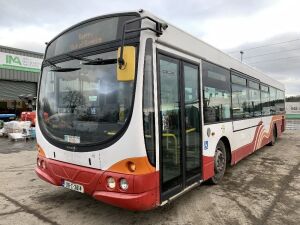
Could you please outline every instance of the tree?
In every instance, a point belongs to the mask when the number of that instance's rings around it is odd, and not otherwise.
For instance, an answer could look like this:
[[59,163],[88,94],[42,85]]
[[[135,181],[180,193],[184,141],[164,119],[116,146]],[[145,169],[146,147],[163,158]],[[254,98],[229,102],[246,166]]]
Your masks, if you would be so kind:
[[300,102],[300,95],[296,96],[294,96],[286,97],[286,102]]

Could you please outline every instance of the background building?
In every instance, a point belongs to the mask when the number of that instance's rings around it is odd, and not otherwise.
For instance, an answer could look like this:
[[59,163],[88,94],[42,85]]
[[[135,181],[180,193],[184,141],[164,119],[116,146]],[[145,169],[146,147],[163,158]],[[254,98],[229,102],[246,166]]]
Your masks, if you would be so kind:
[[35,102],[34,99],[37,94],[37,84],[39,79],[41,63],[42,63],[43,54],[35,52],[13,48],[10,47],[0,46],[0,113],[14,113],[18,115],[23,111],[31,111],[34,107]]
[[293,114],[300,115],[300,101],[298,102],[286,102],[286,113],[289,114]]
[[300,101],[296,101],[298,102],[286,102],[285,104],[287,119],[287,129],[292,130],[300,130]]
[[287,118],[292,119],[300,119],[300,102],[286,102],[285,105],[286,110]]

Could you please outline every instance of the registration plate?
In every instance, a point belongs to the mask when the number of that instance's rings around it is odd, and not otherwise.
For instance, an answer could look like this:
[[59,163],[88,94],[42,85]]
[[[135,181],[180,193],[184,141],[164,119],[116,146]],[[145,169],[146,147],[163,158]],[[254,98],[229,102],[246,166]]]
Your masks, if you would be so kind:
[[84,187],[82,185],[73,183],[65,180],[62,185],[62,186],[71,190],[79,192],[84,193]]

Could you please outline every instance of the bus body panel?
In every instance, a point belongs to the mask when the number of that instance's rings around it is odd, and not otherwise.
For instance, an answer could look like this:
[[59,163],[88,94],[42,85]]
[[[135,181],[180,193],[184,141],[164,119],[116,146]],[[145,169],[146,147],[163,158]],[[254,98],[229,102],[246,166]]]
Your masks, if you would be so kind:
[[232,122],[226,122],[222,123],[219,123],[207,125],[204,125],[202,130],[203,136],[203,180],[207,180],[213,176],[214,176],[214,160],[215,150],[218,143],[222,137],[226,137],[229,140],[233,139],[232,138]]
[[[230,57],[209,45],[169,24],[167,28],[159,38],[149,30],[141,32],[138,53],[135,94],[133,105],[133,111],[129,125],[123,135],[114,144],[102,149],[89,152],[76,152],[59,148],[48,142],[41,132],[38,119],[36,123],[37,143],[44,152],[44,155],[38,155],[38,160],[45,162],[45,168],[38,166],[35,171],[40,178],[54,185],[61,186],[65,180],[82,185],[86,193],[101,201],[117,206],[133,210],[149,210],[161,204],[160,195],[161,190],[160,175],[160,162],[159,127],[158,97],[156,54],[158,50],[164,51],[192,62],[199,66],[200,82],[200,91],[202,96],[202,59],[207,60],[229,69],[234,69],[254,77],[265,83],[283,90],[284,86],[280,83]],[[236,121],[229,121],[220,123],[208,124],[203,124],[203,106],[202,97],[200,95],[202,142],[202,175],[201,180],[207,180],[214,176],[214,158],[216,146],[221,139],[225,138],[229,141],[231,158],[231,164],[235,164],[240,160],[271,141],[274,124],[276,124],[278,137],[285,130],[285,120],[284,115],[275,115],[252,118]],[[151,165],[148,159],[145,146],[143,122],[143,91],[145,43],[148,38],[153,38],[153,65],[155,124],[156,166]],[[113,177],[119,186],[120,178],[127,178],[129,185],[128,191],[123,191],[118,187],[113,191],[106,186],[108,177]],[[127,164],[130,160],[136,164],[137,168],[135,172],[130,171]],[[154,28],[154,23],[144,20],[141,27],[149,26]],[[164,22],[147,12],[143,11],[140,16],[149,16]]]
[[[126,208],[132,210],[148,210],[155,207],[159,204],[159,198],[157,184],[158,186],[158,172],[141,175],[137,175],[123,174],[106,171],[79,166],[45,158],[40,156],[39,159],[44,161],[46,168],[36,168],[35,171],[38,176],[43,180],[57,186],[62,186],[64,181],[66,180],[73,183],[82,185],[85,193],[90,195],[97,199],[115,206]],[[112,190],[107,187],[106,183],[107,177],[113,177],[117,180],[124,178],[128,179],[129,188],[126,192],[117,187],[116,190]]]
[[[239,161],[244,158],[248,155],[261,148],[267,144],[271,141],[273,128],[276,123],[277,132],[278,138],[282,133],[284,131],[285,117],[284,115],[274,115],[272,116],[267,116],[260,118],[251,119],[250,123],[257,123],[257,126],[249,126],[249,120],[236,121],[224,123],[205,125],[203,129],[203,139],[204,143],[203,154],[204,160],[203,164],[204,181],[214,175],[212,169],[213,171],[212,163],[206,158],[210,157],[213,158],[215,151],[216,147],[218,143],[222,137],[226,137],[229,141],[231,150],[231,165],[235,164]],[[215,135],[208,137],[207,133],[207,129],[211,129],[211,133],[214,131]],[[238,124],[239,128],[243,126],[242,130],[233,130],[234,124]]]
[[[44,149],[45,153],[48,158],[65,162],[74,164],[98,169],[107,170],[115,164],[127,158],[142,157],[147,157],[144,141],[142,110],[142,93],[143,89],[142,85],[143,73],[143,68],[144,46],[146,38],[141,35],[141,40],[140,45],[138,62],[142,62],[138,66],[135,95],[135,99],[133,105],[133,109],[132,118],[127,129],[121,138],[109,147],[97,151],[85,152],[80,152],[68,151],[59,148],[49,143],[42,134],[37,123],[37,143]],[[89,159],[91,159],[91,166],[89,163]],[[55,157],[53,156],[55,151]]]
[[[37,142],[39,146],[44,152],[45,156],[38,155],[38,160],[43,160],[47,167],[46,169],[37,167],[35,171],[40,178],[47,182],[57,186],[61,186],[63,181],[66,180],[83,186],[86,193],[101,201],[117,206],[133,210],[148,210],[157,206],[160,204],[159,189],[159,179],[158,166],[154,167],[149,163],[145,147],[143,129],[142,101],[143,93],[143,76],[145,44],[146,39],[153,36],[149,35],[141,35],[137,69],[135,95],[131,120],[124,134],[113,144],[106,148],[99,150],[87,152],[76,152],[59,148],[48,142],[42,133],[37,122],[36,128],[37,132]],[[127,178],[130,188],[126,192],[117,187],[116,190],[110,190],[106,185],[106,181],[109,176],[115,177],[118,186],[120,178]],[[136,171],[133,172],[128,170],[127,161],[131,161],[136,163]]]

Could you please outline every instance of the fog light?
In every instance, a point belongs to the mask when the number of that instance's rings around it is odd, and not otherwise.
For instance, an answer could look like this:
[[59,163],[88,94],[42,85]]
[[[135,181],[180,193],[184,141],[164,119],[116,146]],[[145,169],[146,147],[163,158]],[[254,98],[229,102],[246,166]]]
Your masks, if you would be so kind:
[[127,180],[124,178],[123,177],[120,181],[120,188],[123,190],[127,190],[129,185],[128,184]]
[[107,180],[107,186],[112,189],[114,189],[116,187],[116,183],[114,178],[113,177],[109,177]]

